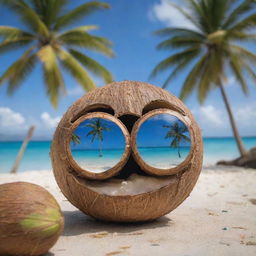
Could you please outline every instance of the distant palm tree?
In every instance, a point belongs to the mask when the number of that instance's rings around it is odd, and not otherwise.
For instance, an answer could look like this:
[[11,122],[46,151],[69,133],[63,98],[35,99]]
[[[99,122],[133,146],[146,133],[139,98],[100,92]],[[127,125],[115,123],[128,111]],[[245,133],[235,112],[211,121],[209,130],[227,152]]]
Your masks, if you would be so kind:
[[16,61],[4,72],[0,78],[0,85],[7,81],[8,85],[8,93],[12,94],[32,71],[35,67],[38,61],[42,64],[43,75],[47,93],[53,106],[57,106],[59,95],[61,91],[65,91],[65,87],[59,64],[72,75],[85,90],[90,90],[95,88],[95,84],[86,70],[104,79],[105,82],[112,82],[112,75],[103,66],[87,55],[82,53],[79,49],[86,49],[102,53],[108,56],[113,56],[110,41],[102,37],[91,35],[88,31],[98,28],[89,24],[69,29],[71,25],[99,9],[109,8],[108,4],[96,1],[85,3],[69,11],[64,11],[68,4],[75,1],[61,0],[0,0],[0,4],[8,7],[16,13],[20,19],[21,23],[26,27],[26,30],[9,26],[0,26],[0,54],[13,50],[27,48],[21,57]]
[[256,27],[256,1],[252,0],[186,0],[189,6],[189,12],[175,5],[175,8],[181,12],[191,23],[195,27],[193,29],[174,27],[170,27],[157,31],[156,34],[169,37],[158,45],[158,49],[175,50],[180,49],[180,51],[172,53],[169,57],[159,63],[152,72],[152,76],[156,76],[160,72],[173,68],[163,86],[164,89],[174,77],[190,67],[190,71],[185,80],[181,92],[180,97],[183,101],[196,88],[198,92],[198,99],[201,104],[206,98],[211,89],[219,88],[227,110],[233,131],[241,156],[245,156],[246,152],[237,128],[233,114],[224,89],[223,81],[225,81],[228,70],[232,72],[241,86],[243,92],[247,95],[248,91],[246,74],[256,81],[256,74],[255,69],[256,65],[256,55],[240,43],[254,41],[255,43],[256,37],[255,30],[250,30]]
[[102,157],[102,151],[103,133],[105,131],[111,131],[111,128],[109,128],[103,124],[100,118],[96,118],[98,119],[91,121],[91,123],[84,125],[87,127],[93,128],[87,133],[87,136],[92,136],[91,141],[92,142],[96,139],[98,139],[100,143],[99,148],[99,157]]
[[71,137],[71,141],[72,141],[74,145],[79,144],[81,143],[81,139],[80,136],[79,136],[74,133],[73,133]]
[[180,123],[176,122],[170,125],[163,125],[164,128],[168,128],[169,130],[167,133],[165,137],[165,139],[172,139],[170,146],[170,147],[179,149],[178,150],[178,154],[179,158],[181,158],[180,149],[180,144],[183,142],[190,142],[190,137],[184,134],[188,132],[188,128],[184,125],[180,125],[178,124]]

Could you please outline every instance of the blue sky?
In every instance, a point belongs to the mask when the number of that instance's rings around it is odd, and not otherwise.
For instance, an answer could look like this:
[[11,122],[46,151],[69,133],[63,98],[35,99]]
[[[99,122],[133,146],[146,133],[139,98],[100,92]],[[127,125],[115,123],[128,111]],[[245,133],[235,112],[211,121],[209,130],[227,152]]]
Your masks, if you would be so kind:
[[[97,12],[81,21],[76,25],[89,24],[95,24],[101,27],[96,34],[106,37],[112,41],[116,57],[111,59],[94,53],[89,54],[109,69],[117,82],[125,79],[130,80],[147,81],[160,87],[168,73],[161,75],[156,79],[148,80],[149,75],[154,66],[171,53],[156,51],[155,47],[161,39],[152,35],[153,31],[170,25],[187,26],[188,22],[163,0],[117,0],[106,1],[112,6],[111,10]],[[9,97],[6,93],[6,85],[0,86],[0,139],[15,139],[23,136],[29,126],[34,123],[37,127],[34,139],[50,139],[57,123],[70,105],[84,94],[74,80],[68,76],[65,76],[68,94],[62,96],[57,110],[52,107],[46,96],[39,65],[32,75],[27,79],[13,96]],[[190,96],[185,103],[193,112],[202,130],[204,136],[231,136],[232,134],[225,109],[219,91],[213,90],[203,105],[199,105],[195,94]],[[243,136],[256,136],[256,86],[249,81],[250,96],[245,97],[234,78],[231,74],[226,81],[226,90],[238,123],[239,130]],[[0,7],[0,25],[22,26],[10,11]],[[0,75],[23,51],[16,51],[0,56]],[[172,93],[178,96],[185,73],[175,79],[167,89]],[[86,1],[73,1],[71,8]],[[250,50],[255,52],[256,47],[250,44]],[[103,82],[97,79],[97,85],[102,86]]]

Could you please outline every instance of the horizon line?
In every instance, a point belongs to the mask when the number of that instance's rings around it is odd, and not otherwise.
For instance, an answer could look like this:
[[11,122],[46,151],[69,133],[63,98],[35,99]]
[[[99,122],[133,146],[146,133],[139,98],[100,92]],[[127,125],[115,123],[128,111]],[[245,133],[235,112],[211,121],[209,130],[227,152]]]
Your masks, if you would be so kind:
[[[206,139],[224,139],[226,138],[233,139],[236,137],[232,136],[204,136],[201,138]],[[52,140],[46,139],[32,139],[29,141],[34,142],[52,142]],[[9,140],[2,140],[0,137],[0,142],[22,142],[24,141],[20,139],[18,140],[13,140],[7,139]],[[249,138],[256,138],[256,135],[250,135],[246,136],[241,136],[242,139]]]

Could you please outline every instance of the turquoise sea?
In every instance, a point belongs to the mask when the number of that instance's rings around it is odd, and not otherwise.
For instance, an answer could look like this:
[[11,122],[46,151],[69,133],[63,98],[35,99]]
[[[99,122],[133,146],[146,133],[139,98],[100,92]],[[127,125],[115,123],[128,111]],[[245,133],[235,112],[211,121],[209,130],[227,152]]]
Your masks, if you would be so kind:
[[[51,142],[47,141],[31,141],[28,146],[21,164],[19,171],[40,170],[47,170],[51,169],[50,154],[49,156]],[[225,159],[231,159],[238,156],[237,147],[233,138],[204,138],[204,165],[207,166],[214,165],[218,160]],[[17,154],[22,142],[0,142],[0,173],[9,172],[15,160]],[[141,155],[157,161],[163,162],[167,161],[168,155],[166,152],[171,149],[165,148],[148,148],[141,148]],[[102,152],[104,157],[99,160],[103,162],[106,157],[112,161],[120,157],[120,150],[114,149],[112,150],[106,150]],[[89,159],[91,163],[99,161],[98,152],[97,150],[87,150],[81,154],[86,154],[85,158]],[[256,137],[247,137],[243,138],[246,148],[256,147]],[[105,163],[107,167],[109,163]]]

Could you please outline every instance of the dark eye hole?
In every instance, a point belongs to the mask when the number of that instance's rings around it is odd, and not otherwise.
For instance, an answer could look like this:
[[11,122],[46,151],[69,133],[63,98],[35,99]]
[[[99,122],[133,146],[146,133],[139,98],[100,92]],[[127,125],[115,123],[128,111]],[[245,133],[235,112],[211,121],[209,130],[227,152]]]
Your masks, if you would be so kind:
[[138,116],[129,114],[127,114],[120,116],[119,119],[126,127],[129,132],[130,134],[135,123],[139,118]]
[[160,109],[163,108],[172,110],[176,111],[185,116],[185,112],[181,109],[174,106],[170,103],[166,101],[162,100],[156,100],[154,101],[153,101],[148,104],[143,108],[142,115],[144,115],[149,112],[156,109]]
[[89,106],[84,109],[71,120],[71,123],[73,123],[82,116],[88,113],[95,112],[102,112],[110,114],[114,116],[115,114],[115,112],[111,106],[103,104],[94,104]]

